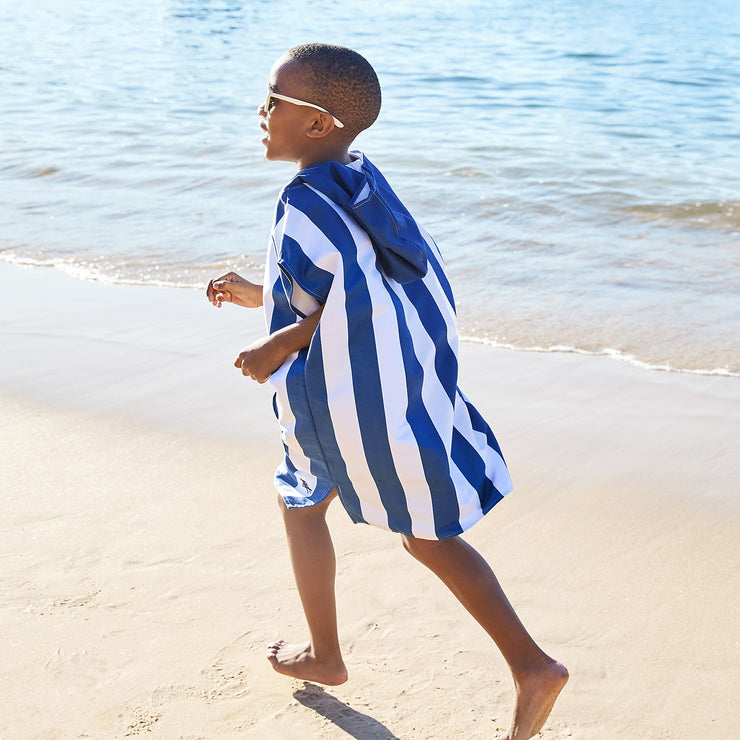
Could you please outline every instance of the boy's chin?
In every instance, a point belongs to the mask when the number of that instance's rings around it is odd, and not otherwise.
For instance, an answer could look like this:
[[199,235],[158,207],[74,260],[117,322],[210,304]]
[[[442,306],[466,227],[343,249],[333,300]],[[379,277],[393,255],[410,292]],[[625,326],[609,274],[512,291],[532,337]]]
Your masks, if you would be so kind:
[[280,162],[295,163],[296,160],[288,156],[278,154],[269,150],[269,148],[266,148],[264,154],[265,159],[269,161],[276,162]]

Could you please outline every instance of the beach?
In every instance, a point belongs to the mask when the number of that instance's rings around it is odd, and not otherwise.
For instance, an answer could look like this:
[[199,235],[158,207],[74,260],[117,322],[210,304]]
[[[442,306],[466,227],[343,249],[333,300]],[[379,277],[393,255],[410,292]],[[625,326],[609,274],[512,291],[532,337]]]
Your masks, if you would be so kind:
[[[287,555],[271,477],[281,453],[269,388],[244,379],[231,365],[237,353],[263,331],[261,314],[227,306],[217,311],[197,291],[83,282],[50,269],[26,269],[0,263],[2,518],[0,522],[0,681],[0,738],[363,738],[489,738],[508,726],[513,693],[506,667],[491,642],[436,579],[403,552],[398,536],[352,523],[337,502],[329,513],[338,562],[337,585],[340,633],[351,678],[343,686],[326,688],[276,675],[265,659],[265,646],[274,639],[300,640],[306,635]],[[545,739],[732,738],[740,720],[736,694],[740,672],[738,567],[740,387],[739,379],[650,371],[608,358],[566,353],[517,352],[464,342],[460,385],[496,430],[516,488],[466,538],[488,559],[529,630],[546,651],[569,666],[571,678],[542,733]]]
[[571,678],[540,736],[546,740],[730,740],[738,736],[740,440],[740,159],[737,144],[740,16],[730,0],[649,4],[626,0],[508,4],[395,2],[381,8],[363,2],[103,2],[66,4],[43,0],[1,6],[0,250],[0,740],[171,738],[487,740],[508,727],[514,694],[507,668],[491,641],[435,578],[403,551],[399,536],[352,523],[337,501],[328,513],[337,554],[339,630],[350,679],[340,687],[323,687],[278,676],[266,660],[267,643],[307,637],[271,478],[282,454],[269,388],[246,379],[232,366],[237,353],[265,331],[262,312],[209,306],[202,291],[209,279],[230,270],[260,281],[275,199],[295,170],[266,160],[258,116],[273,61],[292,45],[321,40],[356,48],[375,66],[384,92],[380,118],[356,140],[440,247],[455,296],[462,342],[460,386],[493,427],[513,476],[514,490],[465,536],[491,564],[522,620],[545,651],[569,667]]

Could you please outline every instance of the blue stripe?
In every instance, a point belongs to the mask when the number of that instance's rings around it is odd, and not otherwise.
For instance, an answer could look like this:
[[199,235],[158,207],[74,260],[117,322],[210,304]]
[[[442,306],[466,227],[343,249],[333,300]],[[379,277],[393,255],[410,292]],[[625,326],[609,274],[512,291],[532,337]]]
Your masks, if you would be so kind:
[[317,438],[323,457],[326,461],[330,479],[334,482],[340,499],[351,519],[357,523],[365,521],[362,516],[359,498],[347,473],[346,466],[339,449],[334,428],[329,411],[324,370],[324,364],[321,343],[321,325],[319,325],[309,348],[306,364],[306,380],[307,396],[316,428],[320,433]]
[[308,349],[304,348],[298,353],[298,357],[293,361],[288,371],[286,379],[286,388],[291,410],[295,418],[295,434],[305,455],[311,462],[311,473],[321,478],[330,478],[329,468],[326,464],[320,443],[314,418],[311,412],[307,396],[307,390],[305,374],[305,366]]
[[453,312],[456,311],[454,298],[452,289],[443,266],[438,260],[435,252],[427,244],[427,256],[428,264],[432,265],[435,274],[453,310]]
[[[372,316],[373,308],[369,290],[363,274],[355,260],[345,271],[344,289],[347,303],[352,305],[353,310],[348,313],[348,348],[354,396],[364,453],[372,476],[377,486],[380,498],[387,515],[389,529],[412,535],[412,522],[406,503],[406,496],[397,472],[388,436]],[[356,250],[353,255],[343,254],[345,266],[350,257],[356,258]]]
[[328,495],[333,487],[332,483],[322,478],[318,478],[313,488],[303,477],[299,478],[297,474],[297,469],[290,458],[287,446],[283,445],[285,450],[284,462],[276,472],[275,478],[295,493],[287,494],[281,489],[280,493],[287,506],[292,508],[310,506],[320,502]]
[[272,334],[288,325],[295,323],[296,317],[294,313],[291,309],[287,298],[284,292],[281,279],[277,279],[273,285],[271,290],[271,294],[274,306],[270,321],[269,334]]
[[503,461],[504,460],[502,452],[495,436],[492,430],[485,420],[473,405],[467,399],[462,393],[459,394],[465,404],[470,417],[472,428],[476,431],[485,434],[488,446],[496,451]]
[[[428,286],[421,279],[402,286],[411,303],[416,307],[420,319],[427,334],[432,340],[435,346],[434,366],[436,373],[448,396],[453,406],[457,392],[458,368],[458,361],[454,351],[450,346],[447,340],[447,323],[437,303],[429,290]],[[397,310],[400,316],[403,313],[399,306]]]
[[388,516],[389,527],[394,531],[411,534],[411,518],[407,509],[405,493],[397,473],[388,437],[378,360],[375,345],[374,329],[372,323],[372,303],[365,282],[348,278],[344,285],[354,309],[348,324],[348,347],[356,408],[364,452],[372,476],[376,484],[384,508]]
[[406,378],[406,384],[408,400],[406,414],[406,418],[417,442],[426,482],[430,489],[435,531],[439,538],[454,536],[446,533],[457,527],[456,535],[462,531],[459,527],[459,507],[455,488],[451,478],[447,450],[424,404],[422,394],[424,371],[413,350],[413,342],[400,299],[391,290],[387,288],[395,307],[399,329],[399,337]]
[[284,192],[281,192],[280,196],[277,203],[273,223],[275,225],[279,223],[283,216],[285,211]]
[[453,434],[451,456],[453,461],[471,486],[477,492],[483,514],[488,511],[504,497],[496,488],[492,481],[486,475],[485,462],[477,451],[458,429],[454,429]]
[[293,283],[297,283],[301,289],[321,302],[325,304],[333,279],[333,275],[315,265],[304,252],[297,241],[287,234],[284,234],[277,248],[277,264],[285,278],[283,286],[286,294],[289,298],[294,311],[302,316],[301,312],[296,309],[292,301]]

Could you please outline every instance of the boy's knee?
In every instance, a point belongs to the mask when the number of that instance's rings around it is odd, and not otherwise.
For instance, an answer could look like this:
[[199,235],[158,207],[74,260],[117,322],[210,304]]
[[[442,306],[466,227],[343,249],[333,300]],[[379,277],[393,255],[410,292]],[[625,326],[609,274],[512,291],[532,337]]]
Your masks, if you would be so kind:
[[402,544],[405,550],[416,559],[421,559],[426,549],[430,542],[429,540],[424,540],[401,534]]
[[446,557],[450,547],[455,547],[455,542],[457,538],[438,540],[417,538],[405,535],[401,535],[404,549],[415,558],[425,563],[439,557]]

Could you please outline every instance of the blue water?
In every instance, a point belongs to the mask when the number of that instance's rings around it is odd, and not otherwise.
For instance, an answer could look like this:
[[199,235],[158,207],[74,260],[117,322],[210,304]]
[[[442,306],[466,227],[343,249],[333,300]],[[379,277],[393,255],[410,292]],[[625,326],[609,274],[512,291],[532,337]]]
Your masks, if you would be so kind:
[[395,2],[383,8],[356,0],[299,2],[212,0],[79,0],[72,2],[1,0],[0,17],[0,259],[71,272],[83,279],[201,288],[210,276],[229,268],[259,277],[276,195],[293,170],[290,165],[265,162],[256,115],[272,62],[289,46],[316,40],[353,46],[374,64],[384,90],[384,107],[377,124],[357,140],[440,244],[454,282],[462,334],[513,348],[604,353],[652,368],[740,375],[740,9],[735,0],[636,0],[508,2]]

